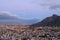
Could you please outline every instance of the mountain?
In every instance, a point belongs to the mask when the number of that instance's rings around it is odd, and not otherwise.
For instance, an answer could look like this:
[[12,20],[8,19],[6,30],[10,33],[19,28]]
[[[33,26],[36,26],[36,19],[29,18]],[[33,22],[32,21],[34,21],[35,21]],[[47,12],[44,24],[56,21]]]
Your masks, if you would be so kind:
[[60,26],[60,16],[59,16],[55,14],[54,14],[51,16],[46,18],[40,22],[39,22],[35,24],[30,25],[34,27],[45,26]]
[[35,23],[38,22],[39,19],[31,19],[29,20],[25,19],[21,19],[15,16],[3,15],[0,14],[0,24],[17,24],[26,25],[30,25]]
[[28,19],[30,20],[25,19],[21,19],[14,15],[9,13],[10,12],[0,12],[0,24],[17,24],[26,25],[30,25],[38,22],[40,20],[38,19]]
[[17,24],[26,25],[30,25],[38,22],[38,19],[32,19],[28,20],[22,19],[13,19],[15,20],[11,19],[10,20],[8,19],[6,20],[0,20],[0,24]]

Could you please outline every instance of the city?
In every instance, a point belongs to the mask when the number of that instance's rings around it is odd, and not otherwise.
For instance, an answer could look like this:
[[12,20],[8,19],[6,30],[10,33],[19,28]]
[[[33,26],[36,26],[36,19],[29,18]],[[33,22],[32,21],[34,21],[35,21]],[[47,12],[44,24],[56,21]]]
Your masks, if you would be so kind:
[[60,30],[59,32],[60,28],[60,27],[46,27],[48,26],[44,27],[37,27],[31,28],[27,25],[23,26],[25,25],[8,25],[4,24],[6,25],[0,25],[0,40],[60,40]]

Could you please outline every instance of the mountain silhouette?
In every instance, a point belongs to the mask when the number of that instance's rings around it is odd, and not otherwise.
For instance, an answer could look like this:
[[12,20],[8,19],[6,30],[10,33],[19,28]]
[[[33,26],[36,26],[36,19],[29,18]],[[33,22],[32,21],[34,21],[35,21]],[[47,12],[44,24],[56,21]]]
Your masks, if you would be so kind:
[[2,13],[4,14],[0,13],[0,24],[17,24],[26,25],[30,25],[38,22],[40,20],[38,19],[22,19],[16,16],[9,15],[8,13]]
[[59,16],[55,14],[54,14],[51,16],[46,18],[40,22],[39,22],[35,24],[30,25],[33,27],[45,26],[60,26],[60,16]]

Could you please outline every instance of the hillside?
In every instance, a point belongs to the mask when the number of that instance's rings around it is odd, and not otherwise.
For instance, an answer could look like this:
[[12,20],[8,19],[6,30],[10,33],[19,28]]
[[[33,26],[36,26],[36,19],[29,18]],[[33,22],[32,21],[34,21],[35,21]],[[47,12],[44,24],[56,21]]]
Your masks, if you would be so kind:
[[45,26],[60,26],[60,16],[54,14],[54,15],[51,16],[46,18],[40,22],[37,23],[35,24],[30,25],[34,27]]

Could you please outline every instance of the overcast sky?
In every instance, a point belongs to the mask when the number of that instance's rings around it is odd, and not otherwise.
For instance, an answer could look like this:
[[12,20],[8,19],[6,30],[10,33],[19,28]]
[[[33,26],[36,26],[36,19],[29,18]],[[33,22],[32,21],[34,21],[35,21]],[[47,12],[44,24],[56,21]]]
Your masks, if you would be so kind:
[[60,0],[0,0],[0,14],[6,14],[12,16],[10,15],[15,16],[21,18],[27,19],[36,18],[42,19],[48,16],[52,16],[50,15],[55,14],[60,15]]

